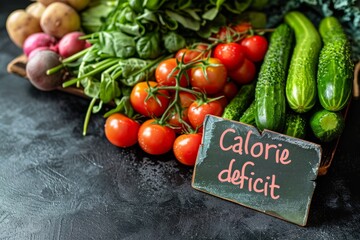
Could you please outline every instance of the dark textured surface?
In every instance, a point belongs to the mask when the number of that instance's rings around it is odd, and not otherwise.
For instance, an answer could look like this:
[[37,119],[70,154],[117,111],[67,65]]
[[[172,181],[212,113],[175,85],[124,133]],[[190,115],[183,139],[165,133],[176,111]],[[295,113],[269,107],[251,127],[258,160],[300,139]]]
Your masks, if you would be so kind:
[[360,171],[360,101],[353,101],[348,116],[347,125],[333,163],[327,175],[319,178],[311,206],[307,227],[301,227],[197,191],[191,188],[191,170],[181,166],[176,162],[171,154],[160,157],[151,157],[142,153],[137,147],[125,150],[117,148],[108,143],[104,136],[103,129],[104,119],[99,115],[93,117],[90,123],[88,136],[82,137],[82,125],[88,101],[62,92],[40,92],[22,78],[6,73],[6,64],[22,52],[9,41],[4,25],[6,18],[11,10],[26,6],[30,2],[13,0],[0,3],[0,22],[1,26],[0,47],[0,239],[161,239],[360,239],[360,189],[359,185]]

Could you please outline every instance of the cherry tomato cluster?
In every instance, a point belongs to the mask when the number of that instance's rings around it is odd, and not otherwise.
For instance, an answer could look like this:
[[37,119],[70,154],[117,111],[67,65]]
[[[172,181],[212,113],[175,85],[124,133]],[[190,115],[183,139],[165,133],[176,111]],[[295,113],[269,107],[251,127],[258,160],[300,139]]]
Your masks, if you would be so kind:
[[[231,28],[230,34],[222,28],[217,35],[217,40],[207,44],[201,43],[192,48],[185,48],[178,51],[173,58],[169,58],[159,63],[155,72],[154,80],[138,83],[133,87],[130,97],[130,102],[135,112],[146,118],[142,124],[135,120],[119,113],[114,114],[107,118],[105,125],[105,134],[108,140],[113,144],[120,147],[128,147],[138,143],[142,150],[153,155],[158,155],[166,153],[172,150],[177,160],[185,165],[194,166],[202,136],[202,125],[207,114],[221,116],[228,102],[237,94],[239,86],[249,83],[254,80],[256,73],[256,63],[262,61],[267,50],[268,44],[266,38],[260,35],[248,34],[251,25],[239,25]],[[233,37],[229,42],[229,35]]]

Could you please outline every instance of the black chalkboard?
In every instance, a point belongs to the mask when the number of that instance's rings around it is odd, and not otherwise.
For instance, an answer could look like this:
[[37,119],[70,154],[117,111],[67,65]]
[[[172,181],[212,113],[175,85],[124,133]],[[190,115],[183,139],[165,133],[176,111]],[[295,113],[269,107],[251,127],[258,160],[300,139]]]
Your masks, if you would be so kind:
[[316,185],[315,181],[320,163],[321,157],[321,145],[265,130],[261,133],[253,126],[208,115],[204,122],[203,142],[199,150],[198,157],[195,165],[192,183],[193,188],[239,204],[288,221],[302,226],[306,226],[311,199]]

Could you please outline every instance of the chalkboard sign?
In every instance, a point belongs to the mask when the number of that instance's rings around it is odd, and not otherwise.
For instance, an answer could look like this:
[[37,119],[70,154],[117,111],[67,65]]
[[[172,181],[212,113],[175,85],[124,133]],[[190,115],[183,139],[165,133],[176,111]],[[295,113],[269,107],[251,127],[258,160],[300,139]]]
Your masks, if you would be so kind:
[[311,199],[316,185],[315,181],[320,163],[321,157],[321,146],[313,143],[266,130],[261,133],[253,126],[208,115],[204,122],[203,142],[200,148],[194,170],[192,184],[193,188],[262,212],[288,221],[302,226],[306,226]]

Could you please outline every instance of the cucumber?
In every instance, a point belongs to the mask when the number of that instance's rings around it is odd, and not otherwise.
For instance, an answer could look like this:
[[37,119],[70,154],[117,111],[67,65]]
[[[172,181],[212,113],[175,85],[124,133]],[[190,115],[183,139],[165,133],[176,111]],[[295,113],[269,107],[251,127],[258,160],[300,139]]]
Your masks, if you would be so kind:
[[256,104],[254,100],[250,105],[245,111],[240,118],[239,121],[240,122],[255,126],[256,124],[255,120]]
[[286,97],[289,105],[295,112],[302,113],[309,111],[314,106],[317,99],[317,87],[316,78],[319,53],[322,45],[320,36],[317,30],[309,19],[303,14],[297,11],[293,11],[285,14],[285,22],[291,26],[294,29],[296,42],[294,50],[291,59],[286,85]]
[[283,129],[285,121],[286,106],[285,85],[287,71],[291,52],[293,37],[293,31],[287,24],[283,23],[278,26],[272,34],[269,42],[269,46],[263,62],[260,69],[255,92],[256,112],[255,116],[256,126],[261,130],[266,129],[276,131],[280,131]]
[[314,134],[320,141],[325,142],[329,142],[339,137],[343,131],[345,125],[345,121],[343,116],[342,116],[340,112],[332,112],[325,109],[322,109],[317,111],[311,116],[310,121],[310,126]]
[[354,65],[351,56],[351,47],[346,35],[343,30],[341,25],[335,17],[326,17],[320,22],[319,31],[323,41],[324,45],[320,53],[317,77],[318,98],[322,107],[330,111],[340,111],[347,105],[350,99],[351,95],[354,70]]
[[255,89],[255,85],[256,85],[255,81],[254,81],[250,83],[242,86],[241,87],[237,94],[229,103],[225,108],[222,117],[227,119],[230,120],[234,120],[238,121],[240,117],[249,106],[254,99]]
[[287,115],[286,113],[286,120],[285,127],[283,133],[289,136],[295,137],[297,138],[304,139],[306,135],[307,120],[303,114],[292,113],[288,113]]

